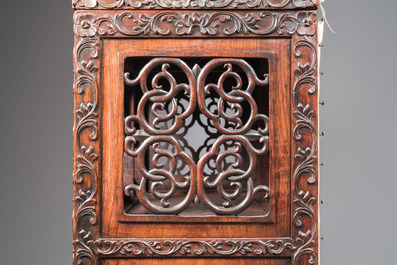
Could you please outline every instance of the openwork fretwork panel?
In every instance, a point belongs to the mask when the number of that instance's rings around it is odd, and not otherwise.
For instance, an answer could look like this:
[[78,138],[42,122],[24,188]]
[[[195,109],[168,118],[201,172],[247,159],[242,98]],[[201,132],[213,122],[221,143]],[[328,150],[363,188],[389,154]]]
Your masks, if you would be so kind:
[[131,57],[126,59],[124,68],[125,74],[124,167],[123,172],[125,213],[132,215],[171,215],[197,217],[212,216],[266,216],[269,212],[269,78],[269,68],[267,59],[255,58],[163,58]]

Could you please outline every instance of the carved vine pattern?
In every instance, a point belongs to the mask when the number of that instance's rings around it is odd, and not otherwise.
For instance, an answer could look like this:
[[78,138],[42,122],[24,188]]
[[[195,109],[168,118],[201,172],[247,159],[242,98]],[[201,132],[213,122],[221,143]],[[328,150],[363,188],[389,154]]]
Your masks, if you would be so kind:
[[[309,146],[299,146],[295,152],[294,181],[294,191],[293,195],[294,211],[293,217],[294,235],[292,239],[263,241],[259,240],[213,241],[160,241],[120,239],[116,240],[100,239],[98,233],[98,221],[97,217],[98,205],[97,197],[98,193],[97,185],[98,181],[98,143],[97,139],[98,121],[97,107],[99,55],[101,47],[101,41],[100,36],[118,33],[124,35],[132,35],[146,34],[141,30],[136,34],[127,34],[118,26],[105,30],[99,28],[99,21],[115,22],[109,17],[98,18],[91,14],[76,14],[75,19],[75,27],[76,41],[74,55],[75,78],[74,85],[75,101],[74,150],[75,156],[74,183],[75,187],[74,206],[74,230],[77,235],[74,239],[74,264],[98,264],[98,255],[110,256],[117,255],[140,255],[144,256],[159,255],[173,255],[177,254],[186,255],[232,255],[236,254],[247,255],[251,254],[262,255],[267,253],[278,254],[283,253],[289,249],[294,251],[292,255],[292,264],[318,264],[316,245],[318,239],[316,209],[316,198],[312,196],[304,181],[309,185],[316,184],[317,150],[317,142],[316,119],[311,105],[302,101],[302,90],[306,87],[310,95],[314,95],[316,91],[317,64],[316,53],[316,35],[315,12],[301,12],[290,20],[292,30],[285,30],[285,24],[280,23],[274,28],[281,28],[282,34],[295,35],[294,55],[298,63],[294,71],[295,79],[293,90],[294,116],[295,117],[294,138],[297,144],[307,142]],[[259,28],[254,31],[248,31],[247,34],[257,34]],[[236,35],[238,30],[229,32]],[[263,32],[269,32],[266,28]],[[303,132],[308,132],[309,136]]]
[[239,8],[244,9],[267,8],[281,9],[282,8],[297,8],[314,7],[317,5],[311,0],[286,0],[282,1],[266,0],[114,0],[110,1],[100,0],[73,0],[73,8],[78,9],[93,9],[97,8],[102,9],[172,9],[195,8],[217,9],[221,8],[226,9]]
[[[315,184],[317,180],[317,155],[318,149],[316,123],[315,113],[311,105],[302,101],[302,90],[307,89],[308,95],[315,95],[317,87],[317,57],[316,42],[314,37],[303,36],[296,41],[294,48],[294,55],[298,63],[297,67],[293,70],[296,78],[293,89],[294,117],[295,115],[294,138],[298,145],[295,155],[294,185],[293,194],[293,202],[295,206],[293,217],[293,223],[296,229],[295,234],[295,240],[298,247],[292,257],[293,264],[301,264],[301,260],[305,260],[310,264],[318,264],[318,259],[317,254],[315,249],[318,238],[316,204],[316,197],[312,195],[309,189],[305,189],[304,180],[309,185]],[[310,143],[308,146],[298,146],[303,139]],[[304,53],[309,55],[303,56]],[[306,222],[309,222],[309,227]]]
[[219,241],[215,240],[211,241],[188,241],[184,240],[168,241],[152,241],[126,240],[122,241],[118,240],[113,240],[97,241],[93,243],[95,253],[106,256],[115,254],[116,253],[121,256],[134,255],[134,256],[149,255],[160,255],[164,256],[177,254],[182,255],[187,255],[198,256],[208,254],[226,256],[237,254],[244,255],[248,254],[259,255],[271,254],[278,255],[297,248],[289,238],[284,240],[270,240],[266,241],[254,240],[245,240]]
[[119,35],[132,36],[146,35],[156,37],[173,35],[178,36],[195,36],[208,35],[227,36],[239,34],[246,35],[252,34],[257,35],[291,35],[296,33],[300,35],[315,35],[315,13],[311,11],[302,11],[295,14],[285,13],[281,14],[267,11],[261,12],[242,13],[228,12],[184,12],[164,11],[151,15],[141,14],[135,17],[133,12],[128,11],[111,15],[107,15],[96,17],[92,14],[82,13],[77,15],[77,20],[82,25],[76,29],[79,34],[91,36],[98,35],[105,37],[109,37]]
[[85,260],[89,260],[92,264],[97,264],[97,259],[90,245],[93,240],[98,237],[96,230],[92,228],[97,225],[98,220],[97,215],[97,190],[98,175],[97,171],[98,149],[97,139],[98,127],[97,99],[98,91],[97,75],[98,67],[98,58],[101,44],[100,37],[96,35],[91,37],[78,38],[74,52],[74,89],[76,110],[75,111],[74,140],[75,165],[74,174],[74,184],[75,188],[73,222],[74,230],[77,236],[74,241],[74,263],[77,264],[81,263]]

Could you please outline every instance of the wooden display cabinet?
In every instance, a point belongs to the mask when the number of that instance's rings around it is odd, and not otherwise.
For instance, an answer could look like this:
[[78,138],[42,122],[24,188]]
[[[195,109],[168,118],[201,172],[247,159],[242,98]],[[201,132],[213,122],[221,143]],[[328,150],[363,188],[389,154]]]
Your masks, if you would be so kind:
[[74,30],[75,34],[74,65],[75,122],[74,129],[74,264],[237,264],[298,265],[318,264],[318,87],[318,39],[317,2],[303,0],[75,0]]

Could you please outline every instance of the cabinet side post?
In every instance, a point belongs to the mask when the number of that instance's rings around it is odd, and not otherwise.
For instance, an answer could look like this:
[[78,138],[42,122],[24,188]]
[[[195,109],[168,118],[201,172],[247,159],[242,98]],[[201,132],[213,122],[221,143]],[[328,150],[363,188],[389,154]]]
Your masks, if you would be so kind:
[[100,163],[99,128],[99,114],[98,103],[99,89],[98,85],[99,71],[99,57],[101,46],[101,39],[97,33],[96,29],[92,24],[94,17],[89,14],[82,14],[76,13],[74,17],[74,31],[75,37],[73,66],[74,64],[74,125],[73,129],[74,141],[74,171],[73,175],[74,189],[73,234],[74,253],[73,264],[98,264],[98,259],[92,249],[93,243],[99,236],[99,221],[98,223],[99,202],[98,198],[99,192],[99,167]]

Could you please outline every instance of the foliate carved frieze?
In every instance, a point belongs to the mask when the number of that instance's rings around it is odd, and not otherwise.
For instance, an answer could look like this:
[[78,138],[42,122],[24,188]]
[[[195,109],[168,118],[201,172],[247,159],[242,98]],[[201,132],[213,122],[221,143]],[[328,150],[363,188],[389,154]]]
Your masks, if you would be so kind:
[[184,9],[188,8],[195,9],[268,9],[280,9],[303,8],[312,8],[317,6],[317,0],[73,0],[72,4],[74,9]]
[[317,17],[316,12],[312,11],[288,12],[241,12],[215,11],[203,12],[189,11],[177,12],[173,11],[147,12],[143,13],[126,11],[121,13],[101,15],[96,15],[92,13],[77,13],[75,20],[75,34],[81,37],[91,37],[97,35],[104,37],[123,37],[146,36],[154,37],[171,36],[214,36],[225,37],[233,35],[238,35],[247,36],[252,35],[263,36],[267,35],[276,36],[289,36],[295,34],[313,36],[316,32],[316,23]]
[[207,241],[205,240],[199,241],[177,240],[164,241],[150,240],[109,240],[103,239],[92,242],[94,252],[101,256],[117,256],[121,257],[136,256],[168,256],[172,255],[191,256],[202,256],[206,255],[217,256],[227,256],[236,255],[253,256],[276,255],[290,255],[297,248],[291,239],[287,238],[286,239],[254,240],[232,240],[228,241],[216,240]]

